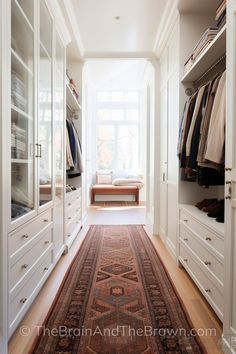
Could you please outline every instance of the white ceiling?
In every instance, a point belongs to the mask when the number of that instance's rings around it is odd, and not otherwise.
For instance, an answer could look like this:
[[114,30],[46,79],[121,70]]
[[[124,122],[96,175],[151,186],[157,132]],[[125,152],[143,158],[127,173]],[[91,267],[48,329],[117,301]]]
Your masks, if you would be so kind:
[[146,60],[98,60],[94,61],[88,61],[86,65],[87,65],[92,79],[92,84],[94,88],[113,90],[131,89],[137,89],[142,87],[144,83],[144,76],[145,70],[148,64]]
[[[127,57],[148,57],[152,56],[153,47],[159,24],[168,0],[74,0],[65,0],[64,6],[70,7],[70,19],[77,27],[77,33],[79,37],[77,41],[84,57]],[[117,15],[121,18],[118,20],[114,19]]]

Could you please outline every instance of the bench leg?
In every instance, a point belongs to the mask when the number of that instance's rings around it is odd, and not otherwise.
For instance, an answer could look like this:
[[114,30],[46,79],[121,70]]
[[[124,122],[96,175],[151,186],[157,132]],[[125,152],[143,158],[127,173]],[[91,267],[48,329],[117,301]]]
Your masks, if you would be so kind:
[[136,202],[139,206],[139,189],[137,189],[136,194]]
[[91,190],[91,204],[94,204],[95,195],[93,190]]

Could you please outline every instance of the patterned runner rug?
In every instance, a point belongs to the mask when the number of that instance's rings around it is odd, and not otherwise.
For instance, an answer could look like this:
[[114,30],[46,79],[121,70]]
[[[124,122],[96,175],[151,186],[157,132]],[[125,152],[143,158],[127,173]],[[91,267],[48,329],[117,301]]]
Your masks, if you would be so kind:
[[41,333],[33,353],[38,354],[118,354],[189,353],[196,354],[205,352],[198,338],[190,334],[191,326],[186,314],[167,273],[151,241],[142,226],[91,226],[89,231],[67,275],[61,290],[45,324],[42,328]]

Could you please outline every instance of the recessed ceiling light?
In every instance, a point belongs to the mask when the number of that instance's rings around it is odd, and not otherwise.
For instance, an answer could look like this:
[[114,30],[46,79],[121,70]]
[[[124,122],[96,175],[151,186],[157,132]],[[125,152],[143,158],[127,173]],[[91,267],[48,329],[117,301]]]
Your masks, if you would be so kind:
[[114,17],[116,20],[120,20],[120,16],[116,16]]

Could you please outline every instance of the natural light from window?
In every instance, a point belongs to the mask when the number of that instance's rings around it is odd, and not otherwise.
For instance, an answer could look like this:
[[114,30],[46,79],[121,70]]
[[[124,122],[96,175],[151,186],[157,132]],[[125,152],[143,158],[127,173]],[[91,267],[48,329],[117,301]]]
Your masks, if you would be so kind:
[[96,97],[96,112],[95,116],[96,122],[96,153],[97,169],[100,170],[127,171],[140,171],[140,95],[139,91],[98,91]]

